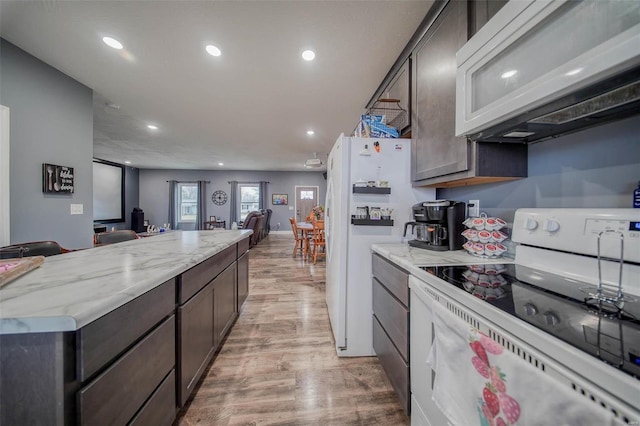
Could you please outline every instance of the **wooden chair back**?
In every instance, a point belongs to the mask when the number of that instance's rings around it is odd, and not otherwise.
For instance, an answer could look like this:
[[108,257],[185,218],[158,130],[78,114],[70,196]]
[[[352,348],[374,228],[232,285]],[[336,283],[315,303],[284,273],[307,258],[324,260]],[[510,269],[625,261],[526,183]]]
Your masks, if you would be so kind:
[[115,230],[117,231],[105,232],[99,233],[94,235],[94,245],[104,245],[137,239],[139,238],[135,232],[131,230]]
[[304,237],[301,231],[298,227],[295,218],[291,217],[290,222],[293,234],[295,239],[293,253],[293,257],[295,258],[298,250],[304,255],[306,256],[307,250],[307,242]]
[[297,241],[300,237],[299,232],[295,218],[292,217],[288,220],[290,220],[291,227],[295,238],[296,238]]
[[35,242],[29,242],[14,244],[0,248],[0,259],[5,259],[36,256],[51,256],[69,252],[70,250],[64,248],[58,243],[54,241],[37,241]]
[[312,240],[313,246],[312,252],[313,262],[315,264],[317,260],[318,256],[324,256],[326,252],[325,229],[325,224],[323,220],[316,220],[312,222],[313,224]]

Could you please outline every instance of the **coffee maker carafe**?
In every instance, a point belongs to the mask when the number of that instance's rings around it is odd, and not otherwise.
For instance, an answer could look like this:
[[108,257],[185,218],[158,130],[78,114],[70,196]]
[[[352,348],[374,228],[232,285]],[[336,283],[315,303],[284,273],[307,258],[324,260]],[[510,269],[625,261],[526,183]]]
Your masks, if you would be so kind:
[[423,202],[416,204],[412,207],[414,221],[405,223],[404,232],[405,238],[410,225],[415,236],[415,239],[409,241],[408,244],[415,247],[438,251],[456,250],[461,249],[464,242],[464,238],[461,234],[464,228],[462,224],[465,218],[466,206],[464,202],[458,202],[446,200],[436,200]]

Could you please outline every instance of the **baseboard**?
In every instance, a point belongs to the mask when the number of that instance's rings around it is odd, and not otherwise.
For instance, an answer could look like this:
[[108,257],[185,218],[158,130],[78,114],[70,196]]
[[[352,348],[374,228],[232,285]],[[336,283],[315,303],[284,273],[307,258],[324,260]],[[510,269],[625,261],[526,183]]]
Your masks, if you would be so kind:
[[291,230],[283,230],[275,231],[273,230],[269,232],[269,235],[273,234],[280,235],[287,235],[287,234],[293,237],[293,234]]

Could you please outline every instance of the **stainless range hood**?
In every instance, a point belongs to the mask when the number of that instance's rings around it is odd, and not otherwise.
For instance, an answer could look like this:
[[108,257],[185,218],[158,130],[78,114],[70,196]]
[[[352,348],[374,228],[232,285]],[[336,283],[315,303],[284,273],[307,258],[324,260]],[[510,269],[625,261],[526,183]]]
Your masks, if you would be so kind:
[[526,112],[482,131],[469,135],[470,139],[475,141],[528,143],[543,140],[590,127],[640,114],[640,66],[623,74],[591,86],[566,96],[558,100]]

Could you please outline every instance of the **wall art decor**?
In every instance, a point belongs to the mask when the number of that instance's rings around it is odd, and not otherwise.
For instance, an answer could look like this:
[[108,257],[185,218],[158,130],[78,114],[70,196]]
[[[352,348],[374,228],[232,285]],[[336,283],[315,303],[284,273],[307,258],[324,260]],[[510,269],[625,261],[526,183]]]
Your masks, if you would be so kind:
[[275,205],[288,205],[288,194],[272,194],[272,204]]
[[67,194],[74,193],[74,169],[71,167],[43,163],[43,169],[42,173],[43,177],[43,193],[62,193]]

